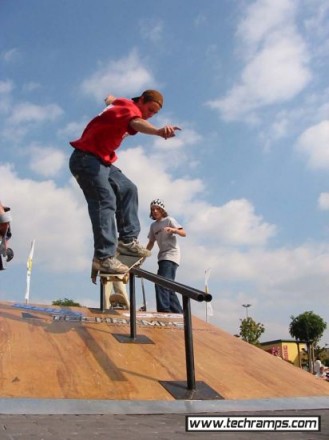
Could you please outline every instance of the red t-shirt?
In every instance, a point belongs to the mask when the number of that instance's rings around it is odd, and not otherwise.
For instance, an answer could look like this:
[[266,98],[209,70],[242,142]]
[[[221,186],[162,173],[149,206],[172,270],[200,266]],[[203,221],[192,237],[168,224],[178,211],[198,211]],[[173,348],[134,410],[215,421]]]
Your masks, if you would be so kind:
[[90,121],[84,130],[80,139],[70,142],[73,147],[83,151],[91,153],[99,157],[105,163],[109,164],[114,162],[118,159],[115,151],[120,145],[122,141],[128,134],[133,135],[138,133],[129,126],[129,122],[135,118],[142,118],[141,111],[132,100],[122,98],[118,98],[100,114]]

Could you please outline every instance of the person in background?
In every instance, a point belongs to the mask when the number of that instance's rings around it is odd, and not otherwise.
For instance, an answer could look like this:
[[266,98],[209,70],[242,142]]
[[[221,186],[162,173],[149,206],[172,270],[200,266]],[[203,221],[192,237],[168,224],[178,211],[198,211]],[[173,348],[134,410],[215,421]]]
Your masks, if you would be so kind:
[[313,371],[314,375],[319,375],[320,373],[320,368],[322,367],[322,363],[320,359],[318,358],[317,358],[314,363],[313,367]]
[[[0,259],[1,257],[0,264],[0,269],[3,270],[6,266],[5,262],[9,262],[14,257],[14,253],[12,249],[8,247],[8,241],[12,236],[10,224],[12,220],[11,212],[10,208],[3,205],[0,200]],[[4,260],[1,259],[4,258]]]
[[[172,217],[168,215],[163,201],[159,199],[155,199],[150,204],[150,217],[155,221],[151,224],[148,236],[149,241],[146,248],[151,251],[156,241],[159,248],[158,257],[158,274],[170,280],[175,280],[177,269],[180,263],[180,248],[177,240],[177,236],[182,237],[186,237],[186,233],[183,227]],[[174,291],[155,284],[156,294],[156,303],[158,312],[177,313],[182,313],[183,311],[177,295]]]
[[[4,236],[8,235],[8,231],[10,228],[10,223],[12,220],[10,207],[4,207],[0,200],[0,236],[2,237],[6,237]],[[9,233],[11,236],[10,232]]]
[[109,95],[105,100],[107,107],[97,116],[89,122],[79,139],[69,142],[74,149],[69,162],[70,171],[77,181],[84,194],[88,207],[89,216],[91,220],[94,240],[94,255],[92,263],[92,279],[99,271],[105,273],[124,273],[128,271],[128,267],[120,262],[115,256],[117,252],[121,254],[142,257],[150,256],[150,251],[139,244],[137,240],[140,232],[140,224],[138,216],[138,191],[136,185],[125,176],[118,168],[113,165],[117,158],[116,151],[126,136],[141,133],[158,136],[167,139],[175,136],[175,131],[180,128],[169,124],[158,128],[149,123],[149,119],[160,111],[163,105],[163,95],[156,90],[145,90],[140,96],[133,99],[119,98]]
[[323,364],[320,368],[320,370],[318,376],[319,377],[323,379],[328,380],[327,374],[327,370],[328,370]]

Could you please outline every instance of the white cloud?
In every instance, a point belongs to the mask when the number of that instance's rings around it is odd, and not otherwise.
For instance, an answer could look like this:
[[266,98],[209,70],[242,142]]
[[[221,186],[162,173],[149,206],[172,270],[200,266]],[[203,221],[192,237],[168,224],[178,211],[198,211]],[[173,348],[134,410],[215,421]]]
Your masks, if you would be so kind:
[[39,128],[39,125],[48,122],[53,122],[55,121],[64,114],[64,112],[61,107],[56,104],[42,105],[35,104],[28,102],[22,102],[16,105],[13,105],[11,95],[6,99],[0,100],[0,112],[2,107],[6,117],[1,121],[3,122],[1,134],[2,138],[15,144],[21,142],[24,138],[32,129]]
[[189,228],[193,234],[201,230],[205,241],[209,240],[212,246],[217,246],[220,244],[229,244],[235,246],[256,246],[263,245],[275,234],[276,230],[275,226],[264,222],[261,216],[256,216],[253,205],[247,200],[242,199],[238,200],[232,200],[222,206],[199,206],[192,219],[189,223]]
[[28,147],[27,152],[29,159],[29,166],[31,170],[43,177],[49,178],[54,177],[67,165],[67,158],[65,154],[61,151],[53,147],[41,146],[35,144]]
[[73,140],[79,138],[84,129],[88,122],[87,118],[79,122],[71,122],[67,123],[64,127],[59,129],[58,131],[58,135],[64,138]]
[[18,104],[13,108],[12,113],[8,118],[8,122],[13,125],[17,125],[27,123],[41,123],[47,121],[54,121],[63,114],[63,110],[56,104],[49,104],[44,106],[27,102],[23,102]]
[[108,94],[121,95],[125,96],[131,94],[141,93],[143,88],[149,88],[156,83],[152,74],[145,66],[145,64],[138,55],[137,51],[132,51],[129,55],[116,61],[112,61],[102,66],[89,78],[83,81],[81,85],[82,91],[86,94],[94,97],[100,103]]
[[[266,324],[267,330],[263,339],[289,337],[288,328],[291,315],[301,313],[306,310],[312,310],[322,316],[325,321],[329,322],[329,314],[325,305],[329,283],[329,277],[327,268],[329,263],[329,245],[303,244],[294,248],[280,247],[276,249],[257,248],[241,249],[219,246],[212,248],[207,245],[202,245],[201,232],[195,242],[194,237],[187,228],[188,234],[187,238],[181,241],[183,262],[178,272],[178,281],[203,289],[203,284],[198,286],[206,268],[212,268],[208,286],[213,298],[214,317],[210,321],[233,334],[237,332],[239,320],[243,315],[241,305],[247,302],[252,304],[251,316]],[[204,319],[205,313],[201,305],[194,305],[193,309],[198,311],[198,315]],[[274,320],[280,326],[277,330],[273,325]]]
[[[29,249],[30,241],[35,237],[36,243],[35,263],[39,265],[50,272],[59,272],[64,273],[80,271],[89,269],[92,244],[90,243],[91,233],[87,211],[83,197],[72,177],[70,186],[59,188],[51,179],[38,182],[31,179],[22,179],[16,173],[13,167],[6,165],[0,165],[0,181],[2,201],[11,207],[13,219],[12,224],[13,236],[11,240],[11,245],[15,252],[15,263],[25,263]],[[86,232],[90,233],[87,237]]]
[[287,136],[296,136],[300,135],[301,131],[314,124],[316,125],[327,118],[329,113],[329,89],[325,89],[318,93],[307,93],[303,98],[298,100],[298,105],[281,109],[275,114],[271,114],[270,125],[262,123],[262,131],[258,134],[263,145],[265,145],[265,150],[269,150],[273,143]]
[[321,193],[318,199],[318,206],[320,210],[327,211],[329,210],[329,193],[327,192],[325,193]]
[[289,0],[277,0],[274,2],[271,0],[258,0],[254,2],[247,8],[245,16],[238,25],[237,34],[244,44],[251,47],[252,52],[256,50],[258,44],[267,38],[267,36],[273,32],[280,31],[290,25],[294,18],[297,5]]
[[250,97],[250,105],[269,104],[290,99],[294,96],[306,85],[310,78],[310,73],[304,66],[307,59],[305,47],[301,39],[297,35],[288,33],[284,35],[278,33],[269,38],[267,43],[263,50],[259,51],[250,63],[247,65],[242,74],[242,84],[246,87]]
[[308,164],[311,168],[316,169],[329,169],[329,120],[325,120],[305,130],[299,138],[296,145],[296,149],[301,153],[307,157]]
[[247,114],[263,107],[290,100],[303,90],[311,78],[311,72],[308,66],[309,56],[306,44],[296,30],[293,21],[295,8],[291,7],[291,3],[284,0],[274,2],[263,0],[253,4],[248,11],[247,17],[241,24],[237,32],[244,40],[241,46],[250,46],[248,50],[243,52],[247,58],[247,62],[243,69],[239,80],[224,97],[208,102],[210,107],[219,111],[224,120],[231,120],[245,118]]
[[304,44],[300,38],[296,35],[281,35],[277,34],[270,39],[264,48],[257,53],[244,68],[242,73],[240,82],[233,87],[224,98],[212,101],[208,103],[209,107],[219,110],[223,118],[227,120],[231,120],[238,119],[248,112],[259,109],[260,107],[274,104],[290,100],[302,90],[310,80],[311,74],[306,66],[307,56]]
[[326,267],[329,263],[329,247],[325,245],[304,244],[295,248],[282,248],[273,249],[257,248],[244,251],[228,247],[218,246],[216,250],[205,246],[195,246],[195,242],[189,243],[188,236],[182,244],[184,259],[184,264],[180,269],[180,275],[194,282],[198,280],[206,267],[212,267],[211,282],[223,286],[229,285],[232,292],[236,291],[269,301],[274,298],[279,303],[293,304],[297,301],[299,305],[307,303],[313,294],[313,300],[324,298],[329,287],[329,278]]
[[140,206],[140,210],[148,214],[149,212],[149,203],[155,198],[160,198],[164,199],[170,212],[180,213],[184,208],[184,213],[194,197],[203,192],[204,186],[200,179],[179,178],[175,179],[170,175],[171,165],[171,156],[166,161],[164,156],[159,157],[157,152],[154,153],[151,147],[148,153],[142,147],[119,151],[119,161],[117,166],[125,172],[126,176],[136,183],[139,192]]

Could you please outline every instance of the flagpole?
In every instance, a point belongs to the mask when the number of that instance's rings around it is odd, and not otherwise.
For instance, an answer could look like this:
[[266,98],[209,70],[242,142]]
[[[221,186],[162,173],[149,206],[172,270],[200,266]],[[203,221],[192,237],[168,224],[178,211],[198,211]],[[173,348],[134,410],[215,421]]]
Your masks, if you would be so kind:
[[31,247],[27,262],[27,271],[26,286],[25,299],[25,303],[27,304],[29,303],[30,289],[30,282],[32,269],[33,257],[35,244],[35,240],[34,239],[31,243]]
[[[210,276],[211,268],[207,268],[205,271],[205,282],[204,280],[205,288],[205,293],[208,293],[208,281]],[[208,306],[211,307],[210,303],[206,302],[206,322],[208,322]]]

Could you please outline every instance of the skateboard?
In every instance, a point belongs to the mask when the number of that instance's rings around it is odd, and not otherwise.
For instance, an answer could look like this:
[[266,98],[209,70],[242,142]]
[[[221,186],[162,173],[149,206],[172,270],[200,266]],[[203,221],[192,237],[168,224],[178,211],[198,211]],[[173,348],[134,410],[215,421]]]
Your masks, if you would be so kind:
[[122,309],[126,310],[129,309],[130,306],[127,294],[119,293],[114,293],[109,296],[110,304],[110,305],[112,309]]
[[[128,309],[130,306],[128,297],[124,286],[120,287],[120,283],[127,284],[129,279],[129,273],[132,268],[141,265],[146,257],[139,257],[120,255],[120,254],[115,257],[130,268],[126,273],[121,274],[99,273],[99,276],[101,280],[103,294],[105,298],[106,307],[108,308],[108,301],[110,304],[111,308]],[[115,293],[111,293],[108,297],[108,290],[112,291],[113,288]],[[108,282],[115,284],[109,286]],[[118,286],[114,285],[119,282]]]

